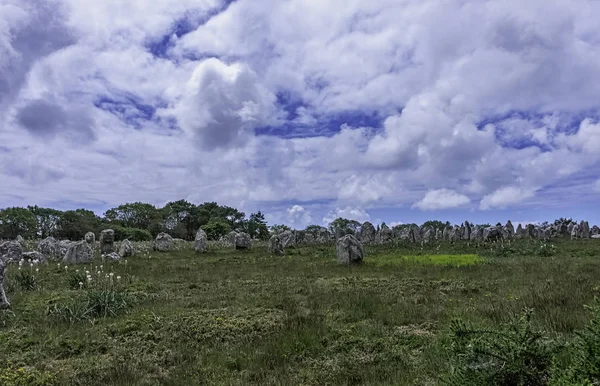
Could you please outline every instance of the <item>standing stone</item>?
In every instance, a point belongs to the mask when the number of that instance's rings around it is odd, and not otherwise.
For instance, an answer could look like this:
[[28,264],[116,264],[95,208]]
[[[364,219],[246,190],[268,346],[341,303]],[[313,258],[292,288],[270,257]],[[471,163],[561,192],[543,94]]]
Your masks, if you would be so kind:
[[393,232],[392,231],[386,224],[382,224],[379,231],[376,235],[376,242],[379,244],[384,244],[392,241]]
[[81,241],[70,243],[69,247],[63,259],[63,262],[69,264],[88,263],[92,260],[93,256],[93,251],[90,245],[84,240]]
[[461,229],[457,224],[452,230],[450,234],[450,241],[455,242],[460,240],[461,236]]
[[21,260],[23,252],[22,244],[15,240],[7,241],[0,244],[0,259],[8,263],[11,262],[15,263]]
[[571,232],[571,239],[576,239],[580,237],[581,235],[580,228],[578,224],[574,224],[572,229]]
[[295,245],[301,245],[306,244],[307,234],[305,231],[302,231],[298,230],[293,232],[295,237]]
[[470,237],[470,240],[475,242],[479,242],[483,241],[484,228],[480,226],[477,226],[472,229]]
[[447,241],[448,241],[451,239],[451,235],[453,231],[453,227],[449,225],[445,227],[443,231],[443,239]]
[[498,228],[500,227],[488,227],[483,230],[483,240],[487,242],[491,241],[495,241],[498,240],[502,238],[502,231]]
[[470,236],[472,231],[472,229],[468,221],[465,221],[463,225],[464,229],[463,233],[461,238],[464,240],[470,240]]
[[95,247],[95,242],[96,240],[95,233],[91,232],[87,232],[84,238],[87,243],[93,248]]
[[514,227],[511,221],[509,220],[506,224],[504,228],[505,228],[507,235],[508,233],[509,238],[513,238],[515,231]]
[[324,228],[325,227],[320,227],[318,231],[317,238],[316,242],[317,241],[319,243],[327,243],[330,241],[331,241],[332,236],[328,229]]
[[171,250],[173,248],[174,242],[173,238],[168,234],[163,232],[162,232],[157,235],[157,236],[154,242],[154,244],[153,248],[155,251],[162,252],[167,252]]
[[203,229],[199,228],[195,236],[194,247],[196,253],[204,253],[206,250],[208,245],[208,241],[206,232]]
[[100,250],[101,254],[109,254],[113,252],[115,252],[114,242],[115,236],[114,230],[110,229],[106,229],[101,232],[100,237]]
[[269,240],[268,248],[269,252],[270,253],[274,255],[280,256],[284,255],[284,247],[280,235],[274,234]]
[[336,247],[337,260],[339,264],[356,264],[361,263],[364,257],[364,252],[363,245],[352,235],[346,235],[338,240]]
[[60,259],[63,259],[72,243],[70,240],[62,240],[58,242],[58,246],[59,254]]
[[373,243],[375,240],[376,234],[376,230],[372,223],[368,222],[364,222],[361,227],[359,235],[359,238],[362,243]]
[[17,235],[16,239],[17,243],[18,241],[22,246],[25,241],[24,238],[20,235]]
[[435,241],[435,232],[434,228],[428,226],[423,235],[423,241],[425,244],[432,243]]
[[527,224],[525,228],[525,237],[532,239],[537,237],[536,230],[536,228],[534,224]]
[[242,232],[238,233],[236,233],[234,243],[234,248],[237,249],[247,249],[251,248],[252,242],[251,243],[251,238],[249,234]]
[[294,231],[290,230],[287,230],[281,233],[280,234],[280,238],[284,248],[292,248],[296,246],[296,237]]
[[416,243],[420,243],[422,240],[422,235],[420,230],[418,226],[413,225],[411,228],[413,234],[414,240]]
[[600,235],[600,227],[599,227],[596,225],[594,225],[591,230],[591,235]]
[[6,264],[0,257],[0,305],[4,307],[10,307],[10,304],[7,298],[4,288],[5,270],[7,266],[7,262]]
[[44,255],[47,259],[52,260],[60,257],[60,251],[58,243],[56,239],[52,237],[48,237],[40,242],[38,245],[38,251]]
[[118,255],[119,254],[122,258],[133,257],[135,254],[135,250],[133,244],[127,239],[126,239],[121,242]]
[[590,230],[589,223],[586,221],[581,220],[580,225],[579,225],[582,239],[583,238],[589,238],[590,236]]
[[435,233],[435,240],[441,240],[442,238],[443,232],[440,228],[436,228]]
[[567,231],[567,236],[568,236],[572,235],[572,231],[574,227],[577,224],[571,223],[569,223],[567,229],[568,233]]

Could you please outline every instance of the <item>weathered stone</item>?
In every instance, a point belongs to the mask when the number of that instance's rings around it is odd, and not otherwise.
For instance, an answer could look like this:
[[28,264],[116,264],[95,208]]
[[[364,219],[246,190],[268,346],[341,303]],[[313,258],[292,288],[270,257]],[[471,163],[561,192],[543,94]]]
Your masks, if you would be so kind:
[[515,237],[518,238],[523,238],[525,234],[525,231],[520,223],[519,224],[515,232]]
[[40,242],[38,245],[38,251],[44,255],[47,259],[51,260],[59,258],[61,256],[58,241],[52,237],[48,237]]
[[435,229],[432,227],[427,227],[423,235],[423,241],[425,244],[432,243],[435,241]]
[[115,252],[113,252],[111,253],[102,255],[102,259],[104,260],[115,261],[120,261],[121,259],[121,255]]
[[131,257],[135,256],[135,249],[132,243],[127,239],[126,239],[121,242],[119,249],[119,255],[124,258]]
[[336,247],[337,260],[339,264],[354,264],[361,263],[364,257],[364,251],[362,243],[356,239],[353,235],[346,235],[338,240]]
[[599,227],[596,225],[594,225],[591,230],[591,234],[592,236],[595,235],[600,235],[600,227]]
[[23,252],[22,244],[15,240],[11,241],[7,241],[3,243],[0,243],[0,259],[8,263],[13,262],[17,262],[21,260]]
[[576,239],[580,237],[581,235],[580,228],[578,224],[574,224],[572,229],[571,232],[571,239]]
[[455,242],[459,241],[461,239],[461,235],[462,233],[461,229],[457,224],[452,230],[450,233],[450,241]]
[[106,229],[101,232],[99,241],[100,245],[100,250],[101,254],[109,254],[115,251],[114,242],[115,238],[115,234],[114,230],[110,229]]
[[280,238],[284,248],[292,248],[296,246],[296,239],[295,232],[291,230],[287,230],[281,233],[280,234]]
[[24,238],[20,235],[17,235],[16,239],[17,243],[18,241],[22,246],[25,241]]
[[84,237],[84,239],[93,249],[95,246],[96,239],[95,234],[96,233],[91,232],[87,232]]
[[480,226],[477,226],[472,229],[470,237],[470,240],[475,242],[479,242],[483,241],[484,236],[484,228]]
[[301,245],[306,244],[307,233],[305,231],[299,230],[297,230],[293,232],[295,237],[295,245]]
[[470,226],[469,222],[465,221],[462,227],[461,239],[464,240],[470,240],[470,235],[472,231],[471,224]]
[[600,239],[600,234],[595,234],[597,235],[592,235],[591,238],[594,239]]
[[173,249],[174,242],[173,238],[168,234],[163,232],[158,234],[154,242],[153,248],[155,251],[162,252],[166,252],[171,251],[172,247]]
[[90,245],[84,240],[76,242],[70,243],[68,248],[63,259],[63,262],[69,264],[88,263],[92,260],[93,256],[93,251]]
[[502,234],[501,227],[488,227],[483,230],[483,240],[487,242],[500,240],[502,238]]
[[40,263],[44,263],[47,262],[45,257],[41,252],[37,251],[34,251],[30,252],[24,252],[21,259],[32,262],[36,261]]
[[527,224],[525,228],[525,237],[530,238],[532,239],[537,237],[536,230],[536,228],[534,224]]
[[589,223],[586,221],[584,221],[582,220],[579,225],[580,231],[580,237],[583,238],[589,238],[590,236],[590,230]]
[[421,242],[423,238],[420,230],[418,226],[413,225],[412,224],[411,229],[415,243],[421,243]]
[[454,229],[452,226],[449,225],[445,227],[443,231],[443,239],[447,241],[449,241],[451,238],[452,233]]
[[236,233],[234,243],[234,248],[237,249],[247,249],[251,248],[252,244],[251,238],[247,233],[241,232],[240,233]]
[[268,248],[269,252],[270,253],[274,255],[280,256],[284,255],[284,246],[280,235],[274,234],[269,240]]
[[379,244],[383,244],[391,242],[393,237],[393,233],[391,229],[385,224],[383,224],[380,228],[379,232],[376,233],[376,242]]
[[208,240],[206,232],[202,229],[200,227],[196,233],[194,243],[194,248],[196,253],[204,253],[206,250],[208,246]]
[[443,232],[440,228],[436,228],[435,233],[435,239],[437,240],[441,240],[443,236]]
[[327,243],[331,241],[332,240],[332,236],[328,229],[321,227],[318,232],[317,238],[317,242],[320,243]]
[[376,230],[372,223],[368,222],[364,222],[361,227],[359,235],[359,240],[363,243],[373,243],[375,240],[376,234]]
[[7,263],[3,261],[4,260],[0,258],[0,305],[3,307],[10,307],[10,303],[7,298],[4,288],[5,270],[7,266]]
[[511,221],[509,220],[504,227],[506,232],[507,232],[509,237],[512,238],[515,234],[515,229]]
[[59,255],[60,259],[63,259],[72,243],[70,240],[60,240],[58,243],[58,248],[60,256]]

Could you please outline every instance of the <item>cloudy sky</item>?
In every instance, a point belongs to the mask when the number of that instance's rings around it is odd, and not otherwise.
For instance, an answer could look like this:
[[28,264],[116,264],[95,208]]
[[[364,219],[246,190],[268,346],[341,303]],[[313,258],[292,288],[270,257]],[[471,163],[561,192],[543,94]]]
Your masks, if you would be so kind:
[[159,205],[182,198],[195,202],[215,201],[248,211],[263,210],[271,223],[285,223],[299,227],[312,223],[326,223],[339,216],[361,220],[420,223],[428,219],[481,222],[550,220],[563,216],[600,222],[600,85],[600,1],[590,0],[326,0],[153,0],[0,0],[0,207],[35,204],[63,209],[86,207],[100,213],[123,202],[142,201]]

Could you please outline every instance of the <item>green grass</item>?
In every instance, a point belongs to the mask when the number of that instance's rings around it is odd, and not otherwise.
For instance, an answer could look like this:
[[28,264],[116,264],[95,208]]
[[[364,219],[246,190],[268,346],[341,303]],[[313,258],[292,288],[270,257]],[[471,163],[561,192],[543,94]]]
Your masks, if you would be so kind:
[[[6,379],[31,376],[43,380],[32,384],[97,385],[438,385],[456,363],[449,348],[449,329],[454,318],[496,329],[526,309],[533,308],[532,323],[552,340],[569,344],[590,319],[584,306],[600,295],[600,242],[593,240],[555,242],[556,252],[544,258],[540,243],[521,242],[508,245],[479,246],[464,243],[452,244],[367,246],[365,263],[358,266],[337,266],[333,245],[291,249],[282,257],[269,257],[263,245],[248,251],[212,250],[203,255],[195,255],[191,246],[166,254],[143,251],[125,264],[95,262],[91,265],[74,267],[42,266],[35,276],[35,287],[25,289],[18,283],[16,267],[10,267],[6,285],[13,308],[0,311],[0,374]],[[105,287],[78,283],[86,269],[97,277],[100,264]],[[110,272],[122,277],[115,288],[109,286],[105,275]],[[568,351],[559,358],[566,367],[572,361]]]

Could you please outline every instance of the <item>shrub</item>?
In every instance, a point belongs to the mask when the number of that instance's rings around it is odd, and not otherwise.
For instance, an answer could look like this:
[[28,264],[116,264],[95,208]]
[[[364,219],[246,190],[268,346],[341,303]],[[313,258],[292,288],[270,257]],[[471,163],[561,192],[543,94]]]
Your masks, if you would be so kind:
[[0,370],[0,384],[4,386],[48,386],[59,385],[58,381],[54,375],[48,372],[43,372],[31,367],[16,367],[10,364],[9,367]]
[[23,291],[34,291],[37,287],[37,281],[36,277],[32,271],[24,269],[19,269],[14,276],[17,286]]
[[87,288],[88,282],[86,276],[83,272],[73,271],[69,271],[65,279],[67,283],[68,288],[75,290],[80,289]]
[[553,244],[542,243],[538,249],[537,252],[538,255],[544,257],[550,257],[555,255],[556,253],[556,248]]
[[112,225],[112,228],[115,232],[115,241],[121,241],[127,239],[131,241],[148,241],[153,240],[152,234],[148,230],[136,228],[131,228],[125,227],[118,225]]
[[458,386],[477,385],[534,386],[547,384],[549,379],[552,361],[556,348],[545,341],[543,333],[533,329],[531,321],[532,310],[527,310],[518,318],[498,330],[477,330],[469,326],[461,320],[453,320],[451,327],[452,332],[451,339],[456,361],[453,373],[447,378],[443,380],[445,384]]

